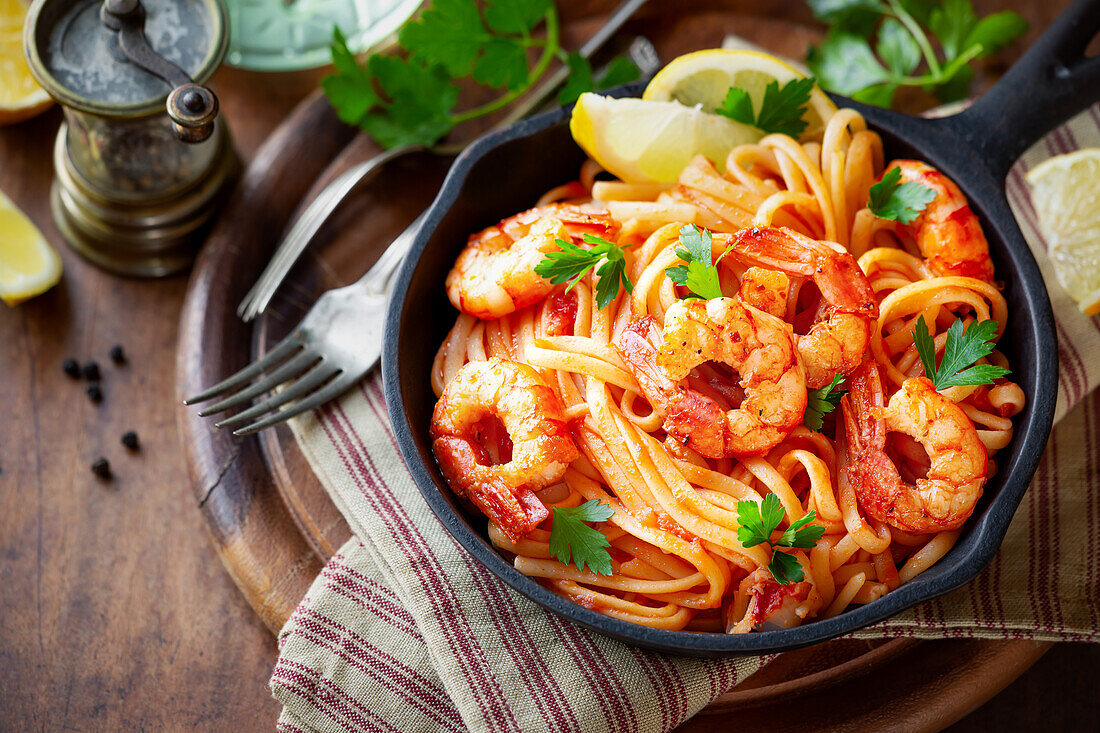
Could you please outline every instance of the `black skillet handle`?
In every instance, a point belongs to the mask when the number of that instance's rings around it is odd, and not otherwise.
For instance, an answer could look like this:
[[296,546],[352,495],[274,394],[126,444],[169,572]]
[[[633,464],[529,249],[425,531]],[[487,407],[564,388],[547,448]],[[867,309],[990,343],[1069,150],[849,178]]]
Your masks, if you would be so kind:
[[1076,0],[1071,7],[1062,13],[996,84],[964,112],[939,120],[970,144],[998,181],[1002,181],[1016,160],[1035,142],[1052,129],[1100,100],[1100,57],[1084,58],[1084,50],[1100,28],[1100,0]]

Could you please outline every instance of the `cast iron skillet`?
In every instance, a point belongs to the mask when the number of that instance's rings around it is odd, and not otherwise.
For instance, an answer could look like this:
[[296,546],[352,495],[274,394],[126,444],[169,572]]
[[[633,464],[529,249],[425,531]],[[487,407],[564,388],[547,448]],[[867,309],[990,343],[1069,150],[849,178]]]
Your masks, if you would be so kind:
[[[1057,394],[1057,346],[1050,304],[1039,271],[1004,197],[1004,178],[1016,159],[1046,132],[1100,98],[1100,58],[1083,59],[1084,49],[1100,25],[1100,0],[1079,0],[1057,20],[994,87],[967,110],[955,116],[933,120],[912,117],[836,98],[838,105],[855,107],[882,136],[888,156],[923,158],[958,183],[983,223],[998,277],[1003,279],[1011,326],[1000,343],[1028,400],[1011,445],[998,455],[999,467],[956,546],[933,568],[879,600],[834,617],[791,629],[738,635],[658,630],[606,617],[555,594],[518,572],[486,539],[486,520],[460,506],[439,472],[431,448],[429,425],[435,399],[428,380],[433,357],[455,315],[444,293],[444,279],[469,234],[528,207],[547,189],[573,179],[585,156],[568,132],[569,110],[560,108],[476,141],[454,164],[399,274],[387,317],[382,374],[388,410],[403,457],[425,499],[449,532],[492,573],[535,602],[586,627],[631,644],[668,652],[704,656],[774,652],[819,642],[854,631],[963,585],[990,562],[1034,473],[1050,431]],[[638,83],[615,90],[615,96],[637,95],[643,87]]]

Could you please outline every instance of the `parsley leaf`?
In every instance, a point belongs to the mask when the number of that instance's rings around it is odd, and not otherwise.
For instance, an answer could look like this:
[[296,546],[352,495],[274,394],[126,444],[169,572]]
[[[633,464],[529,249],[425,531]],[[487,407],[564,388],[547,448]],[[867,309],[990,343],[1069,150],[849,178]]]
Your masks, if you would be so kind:
[[326,77],[321,82],[321,86],[340,119],[347,124],[358,125],[369,110],[382,101],[375,90],[373,78],[367,69],[359,64],[347,46],[346,40],[338,26],[334,31],[332,50],[333,63],[337,73]]
[[[824,41],[809,51],[807,63],[824,88],[870,104],[889,107],[898,88],[907,86],[926,89],[944,101],[966,97],[974,74],[970,62],[993,54],[1019,38],[1027,29],[1027,22],[1013,11],[1002,11],[980,19],[969,0],[806,0],[816,16],[831,27]],[[876,38],[873,51],[869,41]]]
[[777,496],[769,493],[761,504],[747,499],[737,502],[739,528],[737,538],[746,547],[750,547],[770,541],[770,536],[778,527],[785,515],[781,502]]
[[488,0],[485,15],[486,20],[490,27],[499,32],[527,35],[537,25],[541,18],[553,8],[551,0]]
[[614,58],[599,79],[595,78],[590,63],[578,53],[573,52],[568,55],[566,62],[571,71],[569,79],[559,92],[558,101],[563,105],[575,102],[582,93],[605,89],[636,80],[640,75],[640,69],[629,59],[620,55]]
[[929,29],[939,38],[947,60],[951,60],[957,57],[963,50],[963,43],[966,38],[977,22],[977,17],[969,0],[944,0],[941,6],[932,11],[929,21]]
[[897,221],[903,224],[907,224],[913,221],[936,196],[936,192],[932,189],[915,182],[909,182],[899,185],[901,174],[900,168],[895,167],[887,171],[878,182],[870,187],[869,194],[868,208],[878,217]]
[[810,49],[806,64],[825,88],[843,95],[852,96],[863,89],[890,81],[891,75],[878,61],[865,38],[859,35],[841,30],[830,32],[822,43]]
[[469,75],[475,59],[485,43],[491,38],[483,24],[476,4],[468,0],[436,0],[417,19],[406,23],[399,33],[399,42],[414,60],[430,65],[440,64],[454,77]]
[[626,273],[626,265],[624,249],[615,243],[591,234],[585,234],[582,241],[593,246],[587,249],[563,239],[556,239],[560,251],[547,253],[535,267],[535,273],[555,284],[569,283],[567,290],[571,288],[595,267],[598,278],[596,289],[597,308],[603,309],[617,296],[621,287],[628,293],[632,293],[633,285]]
[[484,44],[481,55],[477,60],[473,69],[473,78],[479,83],[489,87],[515,89],[521,88],[525,85],[529,73],[526,50],[522,44],[508,38],[492,38]]
[[969,48],[975,45],[980,45],[983,49],[977,58],[984,58],[994,54],[1025,33],[1028,28],[1027,22],[1019,15],[1011,11],[1002,11],[988,16],[982,19],[971,29],[963,43],[963,48]]
[[991,364],[974,364],[991,353],[995,345],[993,341],[998,327],[997,322],[992,320],[971,323],[965,330],[961,319],[955,321],[948,330],[942,359],[938,368],[935,362],[935,346],[922,315],[918,317],[912,336],[926,376],[932,381],[935,389],[942,390],[950,387],[966,385],[990,385],[997,379],[1009,374],[1011,370]]
[[804,580],[804,573],[801,565],[793,555],[779,550],[773,550],[772,556],[768,566],[768,570],[779,584],[784,585]]
[[768,569],[777,582],[783,585],[804,580],[804,574],[798,561],[793,555],[777,550],[779,546],[810,550],[824,535],[824,526],[806,526],[816,518],[816,512],[812,511],[790,525],[774,543],[770,538],[785,516],[782,504],[775,494],[768,494],[761,503],[748,500],[738,501],[738,539],[747,548],[767,542],[772,550],[772,556]]
[[687,225],[681,229],[679,241],[683,248],[675,251],[684,264],[666,268],[665,273],[674,284],[688,288],[689,292],[680,299],[698,298],[704,300],[723,297],[718,274],[717,265],[729,250],[712,262],[712,236],[709,231],[699,229],[693,225]]
[[878,56],[884,60],[889,70],[895,74],[904,75],[911,73],[919,66],[921,59],[921,52],[919,46],[914,38],[899,21],[893,18],[889,18],[881,24],[878,32],[876,50]]
[[801,549],[812,549],[824,534],[824,526],[806,526],[816,518],[816,511],[812,510],[800,519],[792,523],[775,544],[783,546]]
[[549,551],[561,562],[567,565],[572,561],[578,569],[583,571],[586,564],[590,570],[600,575],[612,575],[611,557],[607,549],[610,545],[606,537],[602,532],[583,523],[605,521],[614,515],[614,509],[594,498],[575,508],[566,508],[556,507],[552,509],[552,525],[549,543]]
[[843,378],[840,374],[836,374],[830,384],[817,389],[808,390],[807,395],[808,399],[803,421],[807,428],[814,431],[820,431],[823,423],[823,416],[833,411],[840,401],[846,390],[837,389]]
[[385,109],[370,113],[360,121],[360,125],[381,144],[388,148],[409,144],[431,145],[447,134],[453,125],[449,113],[456,103],[459,91],[441,66],[426,67],[413,61],[392,56],[375,55],[369,60],[368,69],[390,101]]
[[766,133],[779,133],[797,137],[806,127],[808,123],[803,118],[815,81],[812,77],[808,78],[792,79],[781,87],[776,81],[769,82],[765,89],[759,113],[754,116],[752,103],[745,91],[741,89],[731,88],[722,104],[716,109],[717,113],[757,128]]

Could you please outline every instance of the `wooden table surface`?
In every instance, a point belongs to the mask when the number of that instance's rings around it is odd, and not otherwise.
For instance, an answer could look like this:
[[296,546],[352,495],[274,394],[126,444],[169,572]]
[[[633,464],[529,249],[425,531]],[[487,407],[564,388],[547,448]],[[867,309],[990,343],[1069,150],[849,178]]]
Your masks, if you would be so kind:
[[[65,247],[49,215],[50,149],[61,115],[57,110],[0,132],[0,185],[58,248],[66,266],[63,282],[46,295],[14,309],[0,308],[0,433],[0,730],[272,730],[278,710],[265,685],[277,653],[274,640],[223,570],[209,542],[189,490],[172,405],[177,320],[186,278],[149,281],[118,278],[90,266]],[[952,730],[1021,729],[1073,730],[1100,717],[1100,696],[1095,695],[1100,646],[1058,645],[1015,683]],[[224,69],[213,81],[242,157],[248,160],[264,137],[316,83],[317,74],[267,75]],[[85,383],[73,381],[60,370],[66,357],[98,361],[103,372],[104,401],[96,406],[84,396]],[[1013,4],[1032,22],[1032,38],[1067,1]],[[108,483],[97,479],[88,466],[101,454],[109,459],[116,478]],[[128,429],[140,434],[141,451],[131,454],[118,441]],[[122,344],[130,361],[116,368],[106,355],[113,344]],[[778,11],[781,1],[756,3],[757,12]],[[976,2],[983,13],[1005,3]]]

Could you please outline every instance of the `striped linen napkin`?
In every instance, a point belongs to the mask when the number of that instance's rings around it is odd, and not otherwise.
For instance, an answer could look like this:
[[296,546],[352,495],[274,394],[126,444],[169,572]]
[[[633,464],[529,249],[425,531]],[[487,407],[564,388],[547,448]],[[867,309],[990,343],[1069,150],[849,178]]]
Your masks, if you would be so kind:
[[[356,534],[327,565],[279,635],[280,654],[269,685],[284,707],[279,730],[326,733],[340,731],[669,731],[765,664],[769,657],[716,660],[685,659],[638,650],[594,634],[540,609],[488,573],[451,538],[423,501],[402,462],[387,421],[381,387],[375,375],[337,402],[292,423],[295,434],[311,465]],[[1089,395],[1100,380],[1100,319],[1083,316],[1054,279],[1023,178],[1027,170],[1053,154],[1100,144],[1100,104],[1047,136],[1020,160],[1007,179],[1009,200],[1047,280],[1056,316],[1061,364],[1057,425],[1032,484],[993,563],[967,586],[856,634],[865,639],[897,636],[1100,641],[1100,500],[1091,482],[1100,472],[1100,393]]]

